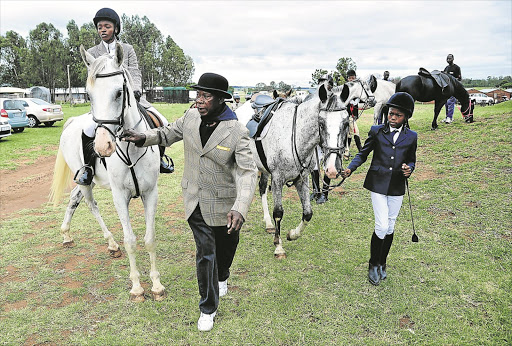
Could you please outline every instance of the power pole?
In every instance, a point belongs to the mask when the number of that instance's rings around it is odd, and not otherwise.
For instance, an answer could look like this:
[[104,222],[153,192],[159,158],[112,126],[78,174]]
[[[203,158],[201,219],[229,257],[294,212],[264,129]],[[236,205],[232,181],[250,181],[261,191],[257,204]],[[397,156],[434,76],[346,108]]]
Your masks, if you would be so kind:
[[69,70],[70,66],[68,63],[67,67],[68,81],[69,94],[69,98],[70,106],[72,107],[73,102],[72,97],[71,87],[70,82],[70,72]]

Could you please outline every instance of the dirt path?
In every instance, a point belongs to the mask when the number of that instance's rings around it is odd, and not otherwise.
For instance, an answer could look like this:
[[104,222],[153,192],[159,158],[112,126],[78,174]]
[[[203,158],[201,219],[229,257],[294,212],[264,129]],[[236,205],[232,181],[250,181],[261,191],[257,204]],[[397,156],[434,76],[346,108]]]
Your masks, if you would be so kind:
[[0,219],[8,218],[12,214],[22,209],[30,209],[37,208],[48,201],[48,197],[52,180],[55,157],[49,157],[40,161],[36,164],[26,165],[13,171],[9,170],[0,170]]

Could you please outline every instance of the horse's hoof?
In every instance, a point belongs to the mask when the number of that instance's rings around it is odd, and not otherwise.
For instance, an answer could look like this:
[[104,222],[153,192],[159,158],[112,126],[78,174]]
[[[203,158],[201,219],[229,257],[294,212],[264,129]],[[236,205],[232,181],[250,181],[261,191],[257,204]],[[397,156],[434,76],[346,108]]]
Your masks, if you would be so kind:
[[118,258],[122,256],[122,251],[120,249],[114,250],[110,250],[109,248],[109,253],[111,258]]
[[165,299],[166,295],[166,291],[164,290],[160,291],[162,292],[155,292],[151,291],[153,301],[161,301]]
[[287,235],[287,240],[290,241],[297,240],[299,237],[295,235],[295,236],[292,237],[290,231]]
[[282,259],[286,259],[286,254],[284,253],[280,253],[278,254],[274,254],[275,259],[282,260]]
[[432,129],[433,131],[438,129],[438,127],[431,127],[431,131]]
[[131,294],[130,296],[130,300],[135,303],[137,303],[144,302],[145,300],[144,293],[140,293],[142,294]]
[[275,227],[271,227],[273,228],[266,228],[266,232],[269,234],[275,234]]
[[71,248],[75,246],[75,244],[73,240],[67,242],[63,242],[63,247],[66,248]]

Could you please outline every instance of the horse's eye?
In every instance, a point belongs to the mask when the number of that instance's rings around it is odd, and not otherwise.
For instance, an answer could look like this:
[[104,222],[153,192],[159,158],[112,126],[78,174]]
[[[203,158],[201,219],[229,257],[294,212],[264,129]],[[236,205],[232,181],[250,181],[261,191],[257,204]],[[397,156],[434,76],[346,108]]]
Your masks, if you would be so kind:
[[121,92],[119,89],[116,94],[116,99],[120,98],[122,93]]

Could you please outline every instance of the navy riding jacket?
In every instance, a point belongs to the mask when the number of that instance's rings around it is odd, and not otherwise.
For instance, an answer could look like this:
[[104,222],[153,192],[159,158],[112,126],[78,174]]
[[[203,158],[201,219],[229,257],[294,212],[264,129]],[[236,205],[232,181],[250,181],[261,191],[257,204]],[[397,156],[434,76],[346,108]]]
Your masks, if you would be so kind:
[[401,131],[395,144],[393,141],[389,126],[384,124],[372,126],[368,134],[368,137],[362,149],[354,158],[349,165],[348,168],[353,172],[366,161],[369,154],[373,151],[373,158],[363,186],[370,191],[385,195],[400,196],[405,194],[405,179],[401,167],[404,162],[411,167],[411,171],[415,170],[417,142],[417,133],[404,126]]

